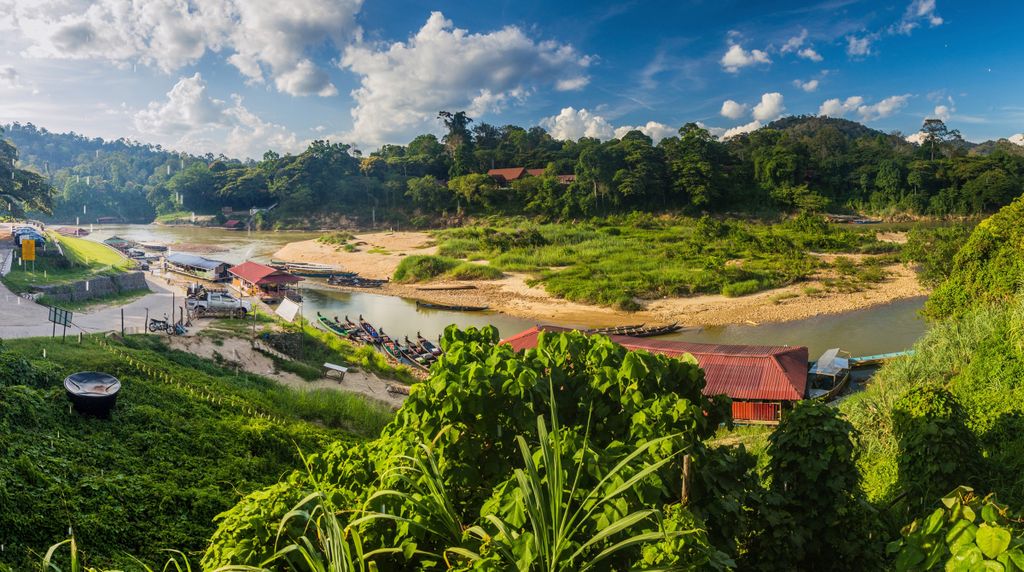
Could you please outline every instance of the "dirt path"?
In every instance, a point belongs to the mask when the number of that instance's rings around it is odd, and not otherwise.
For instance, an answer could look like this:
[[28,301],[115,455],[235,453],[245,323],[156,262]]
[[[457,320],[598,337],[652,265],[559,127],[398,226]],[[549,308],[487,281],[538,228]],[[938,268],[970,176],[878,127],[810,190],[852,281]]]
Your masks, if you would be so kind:
[[[460,286],[471,285],[473,289],[445,290],[422,290],[423,286],[436,287],[445,283],[415,284],[387,284],[373,292],[451,305],[486,306],[493,310],[539,322],[588,327],[600,327],[644,322],[649,324],[677,322],[686,326],[709,326],[792,321],[820,315],[837,314],[927,294],[928,290],[920,285],[913,270],[901,264],[886,266],[888,278],[881,283],[866,285],[862,291],[846,292],[830,290],[824,281],[829,275],[821,275],[795,285],[735,298],[718,295],[705,295],[641,301],[642,311],[628,312],[564,300],[548,294],[542,286],[529,286],[530,275],[513,273],[495,281],[468,281],[449,284]],[[423,232],[358,234],[355,241],[364,243],[358,252],[347,252],[342,248],[310,240],[288,244],[273,256],[280,259],[333,265],[374,278],[389,278],[404,256],[415,254],[433,254],[437,250],[431,237]],[[819,255],[825,262],[843,256],[859,263],[866,255],[830,255]]]
[[345,376],[343,381],[322,378],[314,381],[307,381],[289,372],[277,370],[272,359],[253,349],[249,341],[237,338],[214,338],[206,336],[172,337],[169,342],[171,348],[178,349],[205,358],[217,361],[229,362],[247,372],[267,377],[293,389],[304,391],[323,389],[356,393],[372,398],[394,408],[399,408],[405,399],[404,395],[389,393],[387,389],[388,381],[382,379],[370,372],[350,370]]

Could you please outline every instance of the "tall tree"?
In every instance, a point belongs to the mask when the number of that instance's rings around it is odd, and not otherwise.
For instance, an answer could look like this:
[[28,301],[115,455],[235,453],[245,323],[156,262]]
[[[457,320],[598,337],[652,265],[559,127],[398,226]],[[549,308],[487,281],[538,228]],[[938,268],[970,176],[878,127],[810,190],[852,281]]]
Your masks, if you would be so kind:
[[449,177],[453,178],[471,173],[473,169],[471,164],[472,152],[472,135],[467,125],[473,121],[464,111],[454,112],[440,111],[438,117],[444,124],[448,131],[443,140],[451,159],[451,164],[449,168]]

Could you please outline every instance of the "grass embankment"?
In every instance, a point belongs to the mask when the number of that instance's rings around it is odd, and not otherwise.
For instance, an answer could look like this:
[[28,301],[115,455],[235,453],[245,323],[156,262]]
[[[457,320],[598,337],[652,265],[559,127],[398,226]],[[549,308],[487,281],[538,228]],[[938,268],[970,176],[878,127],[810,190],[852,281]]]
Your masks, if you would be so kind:
[[[214,528],[213,517],[234,505],[242,496],[272,483],[302,465],[298,451],[317,452],[332,442],[353,440],[376,434],[391,417],[390,411],[354,395],[333,391],[294,392],[264,377],[238,373],[184,352],[168,351],[158,336],[133,336],[111,347],[127,354],[128,360],[98,344],[101,338],[87,337],[82,345],[37,338],[5,342],[7,351],[0,354],[0,523],[5,547],[0,559],[16,570],[37,569],[40,556],[51,545],[66,538],[70,527],[81,544],[88,547],[89,564],[133,570],[139,568],[126,554],[138,556],[152,565],[167,560],[163,549],[202,550]],[[95,369],[116,375],[124,384],[111,420],[80,416],[70,410],[61,382],[67,373]]]
[[396,283],[412,283],[428,281],[437,278],[447,278],[457,280],[494,280],[502,278],[503,273],[500,269],[490,266],[461,261],[445,256],[421,255],[415,255],[404,258],[395,271],[393,278]]
[[[58,241],[64,253],[64,257],[54,256],[38,256],[34,265],[30,262],[12,265],[12,270],[4,279],[4,283],[15,293],[29,292],[36,286],[65,284],[88,279],[96,276],[120,274],[132,268],[133,264],[129,259],[103,244],[79,238],[63,236],[55,233],[49,233],[48,238],[52,241]],[[52,242],[46,245],[48,252],[56,250],[56,245]]]
[[[366,345],[351,343],[303,319],[302,325],[284,322],[275,316],[257,313],[255,336],[265,341],[273,348],[293,359],[285,360],[270,356],[278,369],[292,373],[308,381],[322,378],[322,364],[327,362],[364,369],[386,378],[409,384],[415,381],[408,367],[397,367],[391,364],[383,354]],[[246,338],[254,335],[252,318],[243,320],[233,319],[218,319],[210,327],[203,330],[200,335],[216,339],[228,336]]]
[[[438,231],[438,261],[434,261],[435,274],[453,271],[455,259],[486,260],[494,271],[530,273],[549,293],[569,300],[636,310],[637,300],[705,294],[740,296],[797,282],[828,265],[808,252],[861,254],[894,252],[900,247],[877,241],[873,229],[838,229],[817,218],[806,216],[776,224],[702,218],[632,216],[595,220],[587,223],[533,225],[520,220],[499,221],[493,226],[478,226]],[[835,282],[835,288],[848,288],[860,281],[876,281],[882,277],[868,273],[856,279],[842,276]]]

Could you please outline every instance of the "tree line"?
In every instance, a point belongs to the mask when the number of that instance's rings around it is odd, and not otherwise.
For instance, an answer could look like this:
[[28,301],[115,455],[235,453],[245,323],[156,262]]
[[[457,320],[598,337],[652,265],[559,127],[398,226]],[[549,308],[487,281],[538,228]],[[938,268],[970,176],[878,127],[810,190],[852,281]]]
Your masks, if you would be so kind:
[[[541,127],[498,126],[475,122],[463,112],[441,112],[438,117],[445,135],[422,134],[405,145],[385,145],[367,155],[348,144],[318,140],[296,155],[268,151],[258,162],[182,154],[128,141],[105,142],[74,135],[56,135],[30,126],[10,126],[7,134],[22,150],[22,162],[42,170],[56,188],[55,213],[63,218],[83,208],[114,210],[124,219],[139,219],[177,211],[211,212],[225,206],[241,208],[279,204],[279,219],[304,219],[313,211],[329,217],[346,216],[360,220],[429,222],[469,214],[523,214],[559,220],[634,211],[678,211],[690,213],[792,211],[857,211],[875,214],[964,215],[993,212],[1024,191],[1024,148],[1004,140],[974,146],[939,120],[926,120],[921,143],[910,143],[898,133],[885,134],[848,120],[809,116],[786,117],[753,132],[721,140],[696,123],[686,123],[676,135],[656,142],[638,130],[607,141],[584,137],[576,141],[556,140]],[[544,169],[544,174],[506,182],[487,176],[488,169],[505,167]]]

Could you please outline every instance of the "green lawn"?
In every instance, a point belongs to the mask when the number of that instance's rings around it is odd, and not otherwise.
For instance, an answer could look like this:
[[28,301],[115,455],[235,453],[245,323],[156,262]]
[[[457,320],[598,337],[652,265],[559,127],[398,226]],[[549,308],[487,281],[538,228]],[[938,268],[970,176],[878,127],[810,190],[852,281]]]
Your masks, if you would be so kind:
[[[103,244],[88,240],[49,233],[48,237],[59,242],[66,258],[41,256],[33,263],[14,264],[11,272],[4,278],[4,282],[14,293],[30,292],[34,286],[70,283],[95,276],[120,274],[132,268],[133,264],[129,259]],[[56,249],[55,245],[51,242],[46,249]]]

